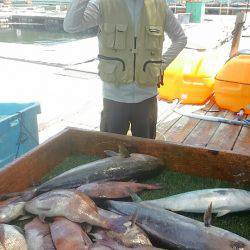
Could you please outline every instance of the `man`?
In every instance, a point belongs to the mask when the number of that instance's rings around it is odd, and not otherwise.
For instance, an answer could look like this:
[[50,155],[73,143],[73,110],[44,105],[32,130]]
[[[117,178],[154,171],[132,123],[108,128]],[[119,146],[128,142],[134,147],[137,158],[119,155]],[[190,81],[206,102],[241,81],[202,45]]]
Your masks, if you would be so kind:
[[[103,110],[101,116],[100,131],[123,134],[127,134],[129,127],[131,126],[132,135],[147,138],[155,138],[156,134],[157,114],[157,87],[163,84],[163,73],[165,69],[185,47],[187,40],[183,30],[164,0],[73,0],[71,5],[64,20],[64,30],[71,33],[83,31],[98,24],[99,28],[98,36],[99,42],[99,75],[103,82]],[[166,52],[162,55],[162,50],[164,38],[164,30],[171,40],[172,44]]]

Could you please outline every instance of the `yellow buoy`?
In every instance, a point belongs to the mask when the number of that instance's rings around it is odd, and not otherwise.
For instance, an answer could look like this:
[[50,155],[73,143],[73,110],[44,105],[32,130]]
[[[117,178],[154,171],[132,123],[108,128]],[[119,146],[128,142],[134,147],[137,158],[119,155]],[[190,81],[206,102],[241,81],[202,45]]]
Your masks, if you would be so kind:
[[160,98],[168,101],[172,101],[176,99],[181,100],[185,104],[203,104],[212,96],[214,89],[214,77],[218,68],[216,59],[214,54],[210,54],[193,50],[184,50],[168,67],[164,73],[164,84],[159,90],[159,94]]
[[250,51],[244,51],[238,53],[238,55],[228,60],[218,73],[215,78],[215,100],[218,106],[222,108],[230,110],[234,112],[238,112],[243,110],[245,114],[250,114]]

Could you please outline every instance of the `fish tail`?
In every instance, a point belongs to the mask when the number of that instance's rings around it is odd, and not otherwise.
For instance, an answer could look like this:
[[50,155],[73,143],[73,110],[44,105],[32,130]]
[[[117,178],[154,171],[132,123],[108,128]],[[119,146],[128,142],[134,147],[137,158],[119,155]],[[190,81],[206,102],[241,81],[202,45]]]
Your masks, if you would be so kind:
[[145,188],[149,190],[153,190],[162,189],[163,187],[159,184],[145,184]]
[[28,201],[35,197],[37,194],[37,190],[36,189],[32,189],[24,192],[23,193],[21,196],[23,200],[24,201]]
[[27,201],[31,199],[35,196],[36,192],[36,189],[32,189],[30,190],[29,190],[18,192],[9,193],[0,195],[0,201],[1,201],[12,198],[16,198],[16,199],[12,201],[16,201],[18,200]]
[[128,222],[131,218],[130,216],[124,216],[117,218],[108,220],[107,225],[107,229],[109,229],[116,232],[120,233],[124,233],[126,230],[126,226],[125,228],[124,223]]

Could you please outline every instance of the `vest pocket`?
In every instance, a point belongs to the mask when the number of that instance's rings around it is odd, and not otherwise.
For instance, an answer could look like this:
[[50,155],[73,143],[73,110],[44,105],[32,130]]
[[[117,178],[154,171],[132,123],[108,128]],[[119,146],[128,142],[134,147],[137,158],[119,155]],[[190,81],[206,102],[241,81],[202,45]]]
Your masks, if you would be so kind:
[[151,26],[146,26],[145,44],[145,48],[151,50],[161,50],[162,48],[164,38],[164,34],[162,26],[155,26],[149,25]]
[[140,75],[139,79],[139,83],[143,84],[141,85],[152,86],[156,85],[159,81],[161,76],[161,69],[162,61],[146,61],[143,66],[143,69]]
[[127,27],[128,27],[127,25],[117,24],[116,25],[115,43],[114,46],[115,49],[119,49],[121,50],[126,48],[126,35]]
[[99,59],[101,59],[98,66],[98,73],[101,79],[105,82],[112,83],[116,83],[120,82],[121,79],[120,79],[123,74],[123,73],[125,70],[125,65],[124,61],[118,58],[106,57],[107,56],[98,55]]
[[122,50],[126,48],[126,37],[128,25],[119,24],[105,23],[104,23],[101,28],[101,29],[103,36],[102,42],[104,43],[105,47],[115,49]]
[[101,42],[105,43],[106,47],[110,48],[114,48],[115,42],[115,34],[116,28],[115,24],[109,23],[104,23],[102,26],[101,30],[103,33],[103,41]]

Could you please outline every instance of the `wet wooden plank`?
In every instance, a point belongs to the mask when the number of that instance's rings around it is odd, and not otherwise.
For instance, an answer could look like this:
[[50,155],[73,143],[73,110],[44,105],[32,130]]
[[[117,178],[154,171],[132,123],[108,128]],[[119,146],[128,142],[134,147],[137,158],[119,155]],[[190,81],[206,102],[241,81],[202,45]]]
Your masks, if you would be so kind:
[[[232,150],[241,130],[242,127],[238,125],[233,125],[222,123],[221,123],[217,130],[211,139],[207,146],[208,148],[218,150]],[[232,112],[228,112],[226,116],[224,117],[231,120],[236,118],[235,114]]]
[[[212,137],[213,136],[220,125],[220,123],[218,122],[204,121],[202,120],[188,136],[183,143],[183,144],[187,145],[191,145],[203,147],[206,147]],[[225,117],[225,116],[227,112],[228,111],[222,110],[218,112],[213,112],[218,110],[218,108],[216,104],[214,104],[212,108],[210,110],[206,115],[213,116],[218,117],[216,116]]]
[[179,115],[173,112],[172,110],[173,104],[166,104],[166,103],[162,101],[161,100],[159,104],[161,107],[161,114],[158,118],[157,126],[156,139],[161,140],[166,140],[165,134],[168,129],[180,119],[181,115]]
[[[250,155],[250,126],[246,127],[246,126],[242,128],[240,133],[234,146],[233,149],[234,152],[240,153],[248,155]],[[247,119],[250,119],[250,115],[248,115]]]
[[[190,133],[200,121],[201,120],[191,118],[184,116],[183,116],[165,133],[166,141],[177,143],[182,143]],[[200,106],[200,109],[199,109],[193,113],[200,114],[205,114],[208,112],[205,110],[209,110],[213,105],[213,100],[206,105],[205,109],[202,108],[204,106]],[[199,108],[199,106],[196,107]]]
[[[83,154],[104,156],[104,149],[117,150],[119,144],[124,144],[129,147],[130,152],[137,152],[152,155],[158,157],[163,161],[166,168],[172,170],[199,176],[229,180],[234,181],[243,181],[250,184],[250,155],[237,154],[230,151],[222,151],[210,150],[206,148],[202,148],[177,144],[154,140],[135,137],[85,130],[73,128],[67,128],[61,133],[50,139],[25,155],[7,166],[6,168],[0,171],[0,193],[20,191],[29,187],[41,179],[43,175],[67,157],[71,155]],[[245,178],[239,179],[239,176]]]
[[16,160],[12,162],[2,169],[0,169],[0,194],[4,193],[21,191],[29,187],[36,185],[41,179],[49,170],[53,168],[71,154],[71,141],[67,134],[65,131],[60,133],[36,147],[32,150],[20,157]]

